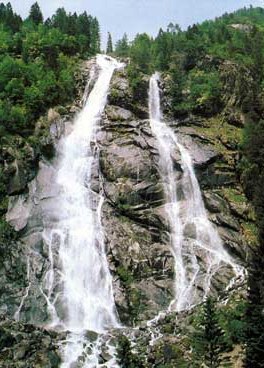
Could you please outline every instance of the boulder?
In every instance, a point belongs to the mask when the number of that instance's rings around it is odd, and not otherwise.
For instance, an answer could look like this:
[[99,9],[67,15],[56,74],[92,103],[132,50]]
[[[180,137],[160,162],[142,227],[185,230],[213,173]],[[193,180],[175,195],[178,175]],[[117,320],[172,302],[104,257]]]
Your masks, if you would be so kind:
[[25,190],[27,183],[27,174],[25,168],[25,166],[20,161],[16,160],[9,166],[8,170],[9,172],[9,181],[7,185],[7,191],[9,195],[13,195],[21,193]]
[[109,120],[114,121],[123,121],[132,120],[133,115],[130,111],[118,106],[109,105],[106,109],[106,114]]

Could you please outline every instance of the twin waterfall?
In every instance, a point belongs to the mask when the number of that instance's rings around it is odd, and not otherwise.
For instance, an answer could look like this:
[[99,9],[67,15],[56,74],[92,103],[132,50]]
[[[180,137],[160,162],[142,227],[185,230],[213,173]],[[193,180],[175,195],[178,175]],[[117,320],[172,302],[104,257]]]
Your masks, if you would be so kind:
[[[87,368],[100,367],[99,358],[103,338],[108,339],[107,331],[120,327],[116,310],[111,276],[108,265],[104,242],[104,233],[101,222],[101,211],[104,199],[102,192],[94,193],[92,184],[94,168],[99,168],[99,150],[96,143],[96,136],[103,111],[107,102],[107,96],[112,76],[115,70],[124,66],[109,56],[98,55],[96,64],[91,72],[86,89],[84,107],[77,116],[71,130],[59,143],[55,185],[58,189],[58,195],[53,203],[52,215],[44,231],[44,240],[48,246],[49,268],[45,278],[45,283],[41,290],[46,300],[51,321],[49,327],[67,331],[67,341],[62,341],[62,368],[82,367]],[[220,237],[207,216],[198,182],[195,175],[190,154],[179,142],[173,130],[162,121],[157,73],[150,78],[149,101],[150,123],[153,135],[156,139],[159,155],[159,169],[164,189],[166,203],[165,208],[170,229],[171,249],[175,262],[175,297],[170,306],[170,310],[182,311],[202,301],[210,291],[212,279],[224,264],[235,277],[239,270],[223,247]],[[117,367],[114,348],[104,340],[111,358],[103,367]],[[179,152],[180,158],[181,172],[174,170],[174,162],[172,158],[174,152]],[[99,337],[90,342],[86,331],[95,331]],[[21,306],[15,316],[18,320]]]
[[[180,311],[189,308],[204,299],[210,291],[211,282],[212,278],[223,264],[227,264],[232,270],[235,275],[239,274],[239,269],[229,255],[224,249],[220,238],[216,230],[208,219],[202,197],[198,182],[195,175],[190,155],[184,147],[178,142],[177,138],[172,129],[162,122],[162,116],[160,106],[160,94],[158,84],[159,75],[156,73],[150,78],[149,101],[149,108],[151,129],[158,142],[160,160],[159,167],[166,197],[166,211],[170,227],[171,245],[172,252],[175,260],[175,298],[170,305],[173,310]],[[172,153],[177,150],[180,153],[182,174],[181,183],[183,194],[182,198],[178,198],[177,183],[178,182],[173,166]],[[205,265],[199,265],[199,257],[201,260],[201,254],[205,260]],[[189,229],[193,232],[189,240],[185,235]],[[202,289],[202,295],[197,295],[198,284]]]

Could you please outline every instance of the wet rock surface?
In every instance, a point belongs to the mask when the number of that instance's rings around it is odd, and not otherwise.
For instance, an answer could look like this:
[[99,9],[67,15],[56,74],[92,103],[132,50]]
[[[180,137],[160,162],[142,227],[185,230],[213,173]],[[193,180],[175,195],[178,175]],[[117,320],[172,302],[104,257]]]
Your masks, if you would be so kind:
[[[174,298],[174,260],[170,246],[169,226],[166,213],[163,187],[159,170],[159,159],[156,140],[152,135],[148,119],[148,108],[145,100],[134,103],[125,71],[114,74],[109,95],[109,102],[103,117],[96,144],[99,148],[99,167],[92,167],[93,179],[91,187],[95,196],[102,189],[105,196],[102,214],[102,221],[105,231],[105,244],[114,286],[115,299],[121,322],[129,327],[153,318],[162,310],[166,310]],[[5,256],[0,259],[1,290],[0,297],[0,314],[13,318],[19,314],[21,322],[42,325],[49,322],[48,304],[45,295],[48,291],[45,278],[50,268],[49,243],[43,231],[45,223],[56,221],[57,215],[54,206],[58,189],[53,184],[56,173],[55,166],[54,149],[59,153],[58,140],[73,129],[70,122],[75,112],[79,111],[82,102],[80,97],[74,106],[70,106],[61,114],[50,110],[48,118],[49,133],[42,138],[38,153],[26,150],[26,160],[17,160],[13,153],[6,152],[7,169],[10,173],[8,186],[10,195],[7,219],[19,235],[19,241],[8,243]],[[240,199],[241,192],[236,173],[237,145],[231,139],[228,146],[224,138],[212,135],[208,122],[191,117],[167,123],[176,131],[180,142],[191,154],[210,220],[217,228],[227,250],[242,264],[245,259],[247,241],[243,225],[255,222],[250,207],[245,199]],[[3,332],[2,348],[5,354],[4,364],[0,358],[0,367],[59,367],[57,337],[50,332],[4,320],[0,325]],[[214,295],[220,294],[232,276],[230,270],[222,266],[213,281],[212,290]],[[184,206],[184,198],[181,189],[182,170],[179,151],[173,153],[174,168],[178,179],[179,195]],[[196,231],[191,225],[185,228],[186,247],[192,246]],[[160,343],[160,349],[168,349],[180,341],[175,334]],[[148,346],[150,339],[146,327],[139,335],[138,341],[144,340],[144,346]],[[78,83],[80,90],[84,91],[84,82],[91,67],[89,63]],[[55,255],[55,283],[59,268],[58,250]],[[236,188],[236,197],[230,195],[224,189],[229,187]],[[55,236],[51,246],[58,249],[58,242]],[[232,129],[241,129],[241,125],[233,123]],[[149,366],[154,366],[149,350]],[[171,323],[166,328],[175,330],[175,325]],[[29,359],[29,365],[22,363],[23,359]],[[41,350],[34,349],[38,345],[42,346]],[[201,265],[204,255],[200,253]],[[22,337],[19,341],[16,330]],[[12,359],[18,363],[10,365]],[[59,284],[54,291],[59,292]],[[40,123],[39,130],[44,129]],[[30,347],[28,341],[34,342]]]
[[[104,207],[103,222],[106,234],[106,243],[111,270],[114,275],[114,286],[116,301],[121,320],[128,324],[153,318],[158,311],[168,307],[174,296],[174,261],[170,246],[169,226],[164,206],[165,196],[159,170],[159,160],[157,142],[150,129],[149,120],[142,120],[142,114],[131,108],[131,98],[128,85],[124,74],[119,73],[112,82],[107,110],[98,135],[98,144],[100,148],[100,169],[106,201]],[[177,135],[179,141],[190,153],[201,186],[205,189],[204,194],[205,204],[211,221],[220,233],[224,246],[239,262],[244,263],[246,242],[242,235],[240,223],[235,217],[228,202],[218,189],[236,183],[235,168],[226,163],[226,167],[220,171],[219,167],[225,159],[213,140],[198,130],[208,123],[201,121],[196,121],[191,118],[182,121],[168,122]],[[222,264],[212,282],[212,293],[217,295],[232,278],[232,269]],[[178,195],[184,208],[184,195],[181,191],[182,174],[180,153],[175,150],[172,157],[177,179]],[[195,229],[191,224],[185,228],[185,249],[195,246]],[[197,250],[201,271],[206,253]],[[204,285],[200,284],[197,289],[203,290]],[[140,111],[145,108],[136,104]],[[192,261],[186,257],[187,263]]]
[[61,336],[54,332],[46,330],[42,328],[37,328],[33,325],[27,325],[9,320],[5,319],[0,319],[0,364],[1,368],[18,368],[22,367],[35,368],[55,368],[59,367],[61,361],[58,344],[58,341]]

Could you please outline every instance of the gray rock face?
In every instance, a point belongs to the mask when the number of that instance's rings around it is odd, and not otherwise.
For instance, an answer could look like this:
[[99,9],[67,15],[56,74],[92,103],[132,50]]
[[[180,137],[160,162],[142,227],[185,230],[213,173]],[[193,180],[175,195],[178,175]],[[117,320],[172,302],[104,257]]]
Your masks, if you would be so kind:
[[[102,185],[105,196],[102,222],[104,226],[106,247],[110,268],[113,278],[115,298],[120,318],[125,325],[132,325],[155,317],[159,311],[167,309],[174,296],[174,261],[170,246],[169,226],[164,205],[165,201],[159,166],[159,159],[156,140],[152,135],[148,119],[148,108],[145,100],[134,103],[125,72],[117,72],[112,80],[108,104],[97,135],[97,143],[100,150],[99,165],[92,168],[92,187],[95,196]],[[5,278],[6,286],[0,297],[0,311],[12,317],[19,311],[20,321],[44,324],[48,322],[45,276],[50,267],[49,248],[43,227],[56,222],[59,216],[58,206],[54,206],[59,189],[54,184],[56,161],[40,161],[38,175],[27,186],[26,193],[20,193],[25,186],[23,176],[18,180],[19,170],[15,172],[16,178],[10,185],[12,195],[6,220],[20,233],[20,242],[10,247],[10,256],[0,268],[0,274]],[[220,166],[221,156],[215,149],[213,143],[195,129],[203,123],[187,120],[180,122],[174,122],[170,125],[177,131],[179,142],[187,148],[193,159],[198,179],[204,191],[205,204],[212,222],[217,226],[226,248],[238,259],[245,259],[245,242],[242,237],[240,222],[237,218],[236,211],[245,217],[245,212],[231,206],[221,193],[218,187],[230,185],[236,182],[235,172],[225,165]],[[59,139],[70,132],[72,128],[66,117],[59,119],[55,113],[50,111],[51,127],[51,136],[45,143],[53,142],[55,147]],[[231,271],[221,265],[220,270],[212,283],[212,290],[216,295],[228,281]],[[177,178],[178,194],[183,206],[186,199],[181,187],[182,172],[179,152],[175,151],[172,157]],[[194,246],[196,230],[192,223],[185,227],[186,248]],[[57,253],[55,252],[54,270],[56,279],[60,266]],[[17,359],[23,356],[24,351],[22,346],[18,351]],[[13,263],[16,269],[15,276],[11,276]],[[201,251],[200,257],[202,269],[204,255]],[[52,241],[56,249],[56,238]],[[70,107],[67,112],[71,115]]]
[[[142,114],[134,109],[128,114],[131,104],[129,88],[124,74],[114,77],[110,93],[109,104],[97,138],[100,149],[100,168],[106,201],[104,207],[103,222],[106,234],[106,242],[111,270],[114,276],[114,287],[116,301],[121,320],[128,325],[154,317],[158,311],[167,308],[173,298],[174,290],[174,260],[170,247],[169,228],[164,207],[164,193],[158,166],[159,162],[157,143],[151,132],[148,120],[142,120]],[[218,227],[225,246],[232,254],[241,259],[244,257],[243,242],[240,232],[240,225],[231,213],[229,205],[223,197],[213,192],[215,188],[235,179],[223,173],[219,174],[216,168],[221,157],[210,140],[197,132],[187,119],[183,125],[171,123],[172,128],[176,129],[179,141],[191,154],[201,185],[210,188],[204,194],[208,211],[212,213],[211,221]],[[218,294],[232,277],[232,270],[222,264],[212,283],[212,292]],[[181,162],[179,152],[175,151],[172,157],[177,175],[178,195],[184,205],[183,191],[181,189]],[[190,224],[185,227],[186,248],[195,246],[196,228]],[[201,252],[200,257],[202,270],[205,254]],[[202,290],[203,284],[198,287]]]
[[[95,59],[83,64],[82,71],[75,76],[79,93],[73,105],[66,108],[60,107],[48,111],[47,115],[39,120],[36,125],[35,133],[37,138],[38,146],[33,148],[17,138],[14,149],[3,147],[2,152],[8,179],[7,187],[9,195],[9,206],[6,219],[19,235],[19,241],[8,241],[4,250],[0,256],[0,275],[2,281],[0,285],[0,314],[28,323],[33,323],[37,325],[43,325],[49,322],[50,317],[47,304],[47,283],[46,276],[51,266],[51,261],[49,253],[49,239],[46,239],[44,228],[58,219],[58,206],[54,206],[59,189],[54,185],[56,172],[56,160],[52,161],[55,150],[59,151],[58,143],[61,137],[68,134],[72,128],[71,120],[73,120],[71,109],[79,111],[83,104],[83,94],[91,68]],[[54,252],[54,272],[56,284],[58,268],[58,243],[53,245],[57,252]],[[22,355],[22,350],[18,354]],[[52,367],[47,363],[47,367]],[[56,243],[56,239],[52,240]]]
[[[107,118],[102,122],[98,142],[100,146],[100,167],[106,199],[104,210],[103,222],[106,234],[106,242],[112,271],[115,276],[114,285],[117,306],[122,321],[129,324],[139,320],[145,320],[153,317],[162,309],[166,308],[169,304],[173,294],[173,257],[168,246],[162,239],[168,238],[166,221],[162,206],[164,202],[163,188],[157,168],[157,153],[154,139],[149,128],[149,121],[135,120],[131,114],[117,121],[115,115],[107,113]],[[110,105],[106,111],[121,111]]]
[[121,107],[110,105],[106,107],[106,113],[108,117],[109,120],[114,121],[124,121],[131,120],[133,114],[131,113],[132,112]]
[[109,96],[109,104],[112,105],[121,107],[129,110],[142,119],[148,118],[148,105],[147,101],[148,93],[148,77],[142,77],[142,79],[139,93],[141,97],[136,99],[135,99],[132,93],[132,91],[129,85],[128,77],[125,68],[124,70],[116,72],[112,79],[111,90]]
[[38,328],[32,325],[25,325],[9,320],[4,320],[0,320],[0,328],[1,334],[0,349],[1,353],[0,360],[0,364],[2,368],[18,368],[22,367],[47,368],[57,368],[61,362],[58,345],[56,340],[59,340],[59,335],[53,332]]
[[[56,190],[53,186],[55,172],[52,166],[43,162],[40,167],[37,177],[28,185],[28,194],[10,197],[9,210],[6,216],[7,221],[17,230],[21,232],[20,240],[21,244],[20,251],[16,250],[14,255],[18,262],[20,261],[24,268],[23,283],[22,285],[15,282],[12,288],[10,284],[12,302],[8,311],[9,317],[14,317],[19,310],[19,317],[21,321],[41,324],[46,322],[48,317],[47,310],[47,302],[43,293],[45,282],[44,278],[49,266],[48,252],[46,248],[45,240],[43,232],[45,221],[51,221],[56,215],[53,210],[52,203],[56,194]],[[5,302],[6,294],[1,296],[3,302]]]

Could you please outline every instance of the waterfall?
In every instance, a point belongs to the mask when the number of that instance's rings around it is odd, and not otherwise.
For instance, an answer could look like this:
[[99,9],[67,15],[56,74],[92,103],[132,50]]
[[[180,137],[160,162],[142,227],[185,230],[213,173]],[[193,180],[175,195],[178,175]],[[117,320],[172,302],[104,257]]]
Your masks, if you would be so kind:
[[[56,183],[59,189],[59,195],[55,204],[58,217],[51,227],[45,230],[45,240],[49,247],[50,269],[46,276],[45,295],[52,322],[51,327],[61,326],[70,333],[63,354],[63,368],[71,367],[83,353],[83,347],[85,340],[85,331],[90,330],[101,334],[111,328],[118,327],[118,322],[113,293],[112,282],[104,247],[104,235],[101,223],[101,213],[104,197],[93,192],[91,188],[92,168],[98,164],[98,150],[96,144],[96,131],[107,100],[107,95],[112,75],[115,69],[123,66],[114,59],[99,54],[96,61],[100,71],[93,88],[86,100],[85,105],[76,118],[71,131],[60,143],[60,153],[58,162]],[[55,257],[60,269],[59,281],[57,281],[59,291],[55,295],[56,283],[53,267]],[[90,363],[96,361],[96,356],[92,356],[83,366],[88,367]],[[91,78],[95,78],[95,73],[91,71]],[[58,254],[53,250],[58,247]]]
[[[194,170],[191,157],[187,150],[179,143],[173,130],[162,121],[162,115],[160,105],[160,93],[158,84],[159,76],[157,72],[150,78],[149,99],[149,105],[150,123],[152,131],[158,142],[159,160],[159,168],[163,183],[166,200],[166,213],[170,227],[171,245],[172,252],[175,260],[175,298],[171,304],[171,308],[180,311],[189,308],[204,299],[208,294],[210,290],[212,280],[216,273],[221,271],[221,267],[225,266],[229,268],[234,277],[240,273],[240,270],[231,257],[225,250],[218,232],[209,220],[205,209],[199,185]],[[181,186],[183,194],[179,197],[179,180],[175,173],[172,155],[174,151],[180,152],[182,173]],[[188,232],[193,233],[188,236]]]

